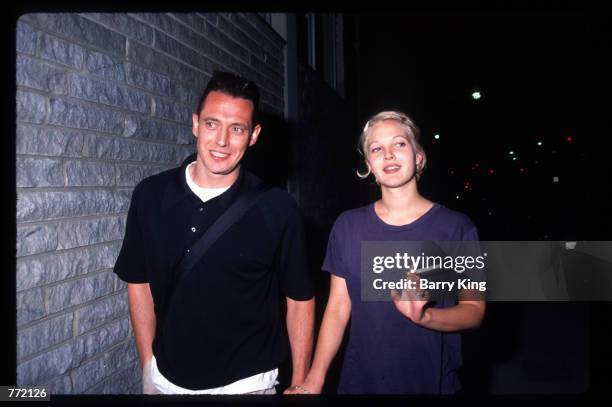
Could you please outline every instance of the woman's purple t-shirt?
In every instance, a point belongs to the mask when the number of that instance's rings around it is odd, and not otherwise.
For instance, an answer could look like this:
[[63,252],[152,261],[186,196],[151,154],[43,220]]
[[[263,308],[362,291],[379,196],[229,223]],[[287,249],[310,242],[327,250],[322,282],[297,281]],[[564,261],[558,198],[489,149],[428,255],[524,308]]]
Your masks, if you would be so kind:
[[[346,280],[352,308],[349,337],[337,393],[353,394],[453,394],[461,388],[456,371],[462,365],[460,333],[443,333],[418,326],[401,314],[392,302],[362,302],[361,297],[361,280],[360,265],[362,241],[415,241],[419,240],[442,241],[478,240],[477,229],[466,215],[437,204],[409,225],[395,226],[384,223],[375,212],[373,204],[344,212],[337,219],[330,234],[326,255],[322,269]],[[452,302],[436,306],[452,306]]]

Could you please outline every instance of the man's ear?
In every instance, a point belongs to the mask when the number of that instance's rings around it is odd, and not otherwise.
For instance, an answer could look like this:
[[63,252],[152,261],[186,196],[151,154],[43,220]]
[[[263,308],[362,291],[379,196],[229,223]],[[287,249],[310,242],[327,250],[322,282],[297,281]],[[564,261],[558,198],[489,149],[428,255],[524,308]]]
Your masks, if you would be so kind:
[[197,139],[198,135],[199,116],[200,115],[193,113],[192,116],[192,133]]
[[257,124],[252,131],[249,143],[249,147],[253,146],[257,141],[258,139],[259,134],[261,130],[261,125]]

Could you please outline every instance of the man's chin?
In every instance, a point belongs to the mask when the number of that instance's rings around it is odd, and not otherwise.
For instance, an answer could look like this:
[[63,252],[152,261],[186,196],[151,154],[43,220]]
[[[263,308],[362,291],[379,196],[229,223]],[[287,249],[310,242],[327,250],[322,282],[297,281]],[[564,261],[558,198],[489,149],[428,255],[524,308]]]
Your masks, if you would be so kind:
[[229,168],[213,169],[210,171],[213,175],[220,176],[226,176],[238,171],[239,169],[239,164],[235,166]]

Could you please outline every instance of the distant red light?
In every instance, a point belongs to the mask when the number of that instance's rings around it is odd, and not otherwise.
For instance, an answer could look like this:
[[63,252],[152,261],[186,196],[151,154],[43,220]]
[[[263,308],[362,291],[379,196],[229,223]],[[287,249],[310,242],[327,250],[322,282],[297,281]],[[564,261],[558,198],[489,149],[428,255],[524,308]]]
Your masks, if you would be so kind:
[[494,175],[495,174],[495,170],[492,168],[490,168],[488,172],[489,172],[490,175]]
[[572,142],[573,141],[573,137],[571,136],[566,136],[565,140],[568,142]]

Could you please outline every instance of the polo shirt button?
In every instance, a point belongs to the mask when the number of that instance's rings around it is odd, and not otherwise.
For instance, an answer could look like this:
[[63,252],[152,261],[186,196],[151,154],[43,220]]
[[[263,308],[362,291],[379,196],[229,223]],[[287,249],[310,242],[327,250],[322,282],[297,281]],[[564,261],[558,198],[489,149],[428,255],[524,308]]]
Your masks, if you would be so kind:
[[202,212],[204,208],[203,207],[199,207],[199,211]]
[[196,232],[197,229],[195,227],[191,227],[191,231],[194,232]]

